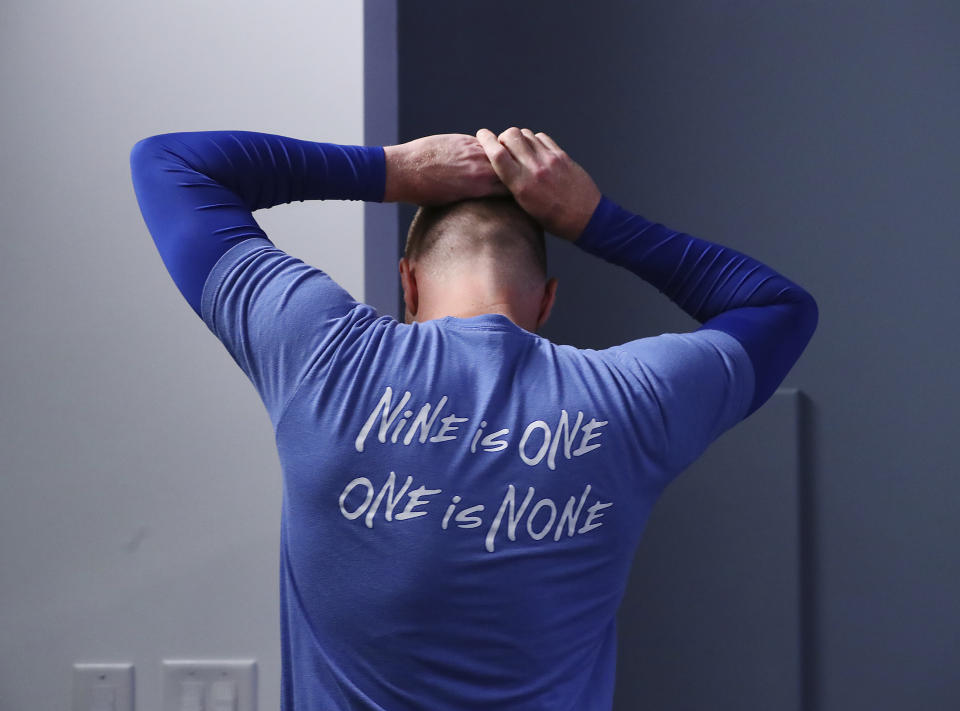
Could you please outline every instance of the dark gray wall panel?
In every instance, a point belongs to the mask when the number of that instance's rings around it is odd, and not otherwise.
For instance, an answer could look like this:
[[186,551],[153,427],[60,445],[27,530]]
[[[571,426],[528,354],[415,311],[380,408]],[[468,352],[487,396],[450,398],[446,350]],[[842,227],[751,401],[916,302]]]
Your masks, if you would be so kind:
[[[397,13],[396,0],[364,0],[364,145],[393,145],[398,143]],[[379,313],[398,317],[402,316],[398,268],[400,252],[397,236],[398,232],[399,207],[396,203],[364,203],[364,280],[365,302],[374,307]]]
[[618,620],[619,645],[615,709],[623,711],[701,709],[740,711],[747,709],[799,710],[801,701],[801,599],[800,482],[798,438],[799,392],[782,388],[762,409],[715,441],[704,455],[669,485],[654,509],[638,547],[630,580]]
[[[542,0],[438,3],[431,0],[402,0],[398,6],[399,137],[526,126],[552,134],[612,198],[648,218],[748,253],[809,288],[820,304],[820,324],[813,341],[784,383],[809,395],[803,418],[807,529],[806,566],[817,575],[804,577],[805,629],[804,708],[810,711],[899,711],[906,708],[953,711],[960,707],[960,555],[960,484],[955,449],[960,388],[960,331],[949,324],[960,298],[960,229],[958,156],[960,152],[960,3],[938,0],[714,3],[691,0],[651,3],[600,0],[576,4]],[[692,320],[641,280],[557,240],[548,243],[551,272],[560,278],[557,306],[542,334],[560,343],[599,348],[633,338],[696,328]]]

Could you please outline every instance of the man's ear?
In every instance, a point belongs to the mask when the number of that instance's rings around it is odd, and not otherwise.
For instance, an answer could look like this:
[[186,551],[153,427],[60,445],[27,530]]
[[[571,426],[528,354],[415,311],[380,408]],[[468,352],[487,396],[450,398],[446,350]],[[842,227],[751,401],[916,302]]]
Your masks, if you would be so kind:
[[543,297],[541,302],[540,311],[536,327],[538,330],[546,321],[550,314],[555,301],[558,284],[558,279],[552,276],[546,283]]
[[414,321],[418,308],[418,292],[415,271],[412,264],[408,261],[406,257],[402,257],[399,261],[399,268],[405,305],[405,323],[409,324]]

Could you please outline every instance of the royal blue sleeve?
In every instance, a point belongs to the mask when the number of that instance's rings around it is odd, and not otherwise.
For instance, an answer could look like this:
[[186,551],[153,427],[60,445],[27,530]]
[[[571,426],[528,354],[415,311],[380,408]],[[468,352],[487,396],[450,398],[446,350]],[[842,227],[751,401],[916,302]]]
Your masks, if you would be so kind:
[[[617,359],[647,370],[645,382],[657,382],[677,400],[692,398],[706,422],[704,436],[712,436],[750,414],[768,400],[805,349],[818,323],[817,303],[807,291],[769,267],[740,252],[667,228],[628,211],[603,195],[583,233],[575,243],[584,250],[628,269],[648,282],[702,324],[692,334],[668,334],[674,345],[658,350],[659,372],[642,363],[639,355],[646,355],[652,339],[642,339],[609,349]],[[726,391],[742,390],[750,379],[751,396],[739,414],[724,401],[722,387],[709,399],[708,379],[726,384]],[[745,378],[736,365],[742,351],[748,356],[754,378]],[[742,399],[742,392],[727,395],[726,401]]]
[[202,131],[161,134],[137,141],[130,154],[132,181],[141,212],[169,274],[198,316],[202,289],[213,265],[231,247],[251,237],[268,238],[252,216],[252,211],[294,201],[332,199],[382,201],[385,188],[385,160],[383,148],[322,143],[251,131]]
[[377,316],[372,308],[358,302],[322,270],[305,263],[276,247],[254,220],[251,211],[297,200],[332,199],[382,201],[385,187],[385,156],[382,148],[321,143],[250,131],[206,131],[163,134],[143,139],[132,148],[130,159],[134,189],[145,221],[166,268],[188,303],[220,340],[257,389],[275,426],[306,373],[355,331],[357,323]]

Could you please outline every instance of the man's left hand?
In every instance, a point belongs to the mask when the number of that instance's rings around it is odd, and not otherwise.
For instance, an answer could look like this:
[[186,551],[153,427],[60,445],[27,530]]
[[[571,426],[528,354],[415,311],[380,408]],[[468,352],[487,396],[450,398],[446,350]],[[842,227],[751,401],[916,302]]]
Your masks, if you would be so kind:
[[436,205],[469,198],[510,194],[498,177],[477,138],[464,134],[440,134],[428,136],[398,145],[384,147],[386,162],[386,187],[383,202],[405,202],[420,205]]

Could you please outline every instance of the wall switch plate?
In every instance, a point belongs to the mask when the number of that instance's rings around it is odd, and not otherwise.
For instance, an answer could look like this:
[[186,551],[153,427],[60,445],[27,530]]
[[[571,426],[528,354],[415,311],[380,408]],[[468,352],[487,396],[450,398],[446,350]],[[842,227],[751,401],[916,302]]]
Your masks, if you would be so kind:
[[256,711],[256,660],[163,660],[163,711]]
[[108,664],[100,663],[76,663],[73,667],[73,711],[134,711],[134,664],[126,663]]

